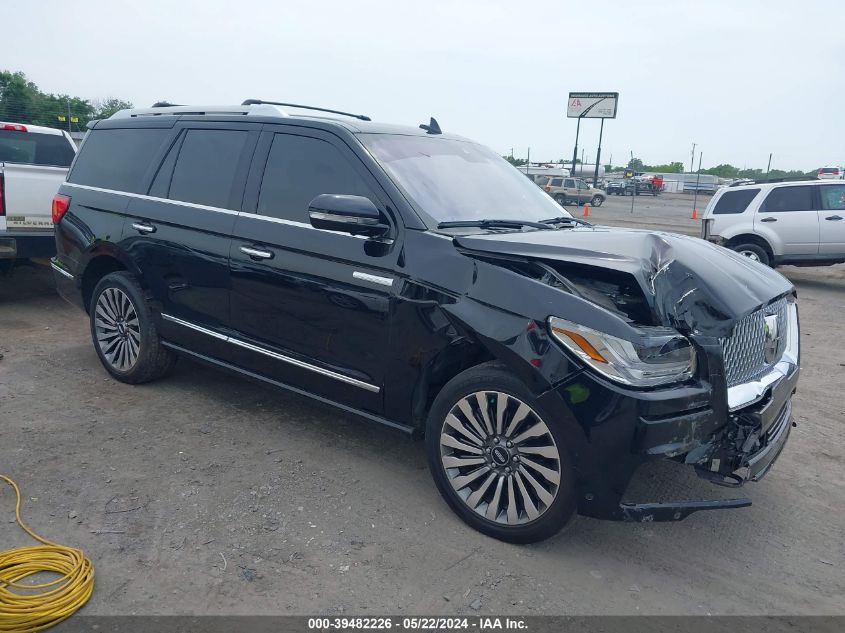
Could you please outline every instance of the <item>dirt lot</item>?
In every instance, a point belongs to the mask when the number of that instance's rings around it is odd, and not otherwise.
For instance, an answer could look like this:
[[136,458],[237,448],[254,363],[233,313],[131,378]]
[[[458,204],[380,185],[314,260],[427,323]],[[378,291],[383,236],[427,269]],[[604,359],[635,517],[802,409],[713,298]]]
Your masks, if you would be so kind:
[[[395,433],[323,407],[183,360],[172,378],[133,388],[106,377],[90,342],[86,316],[56,297],[48,268],[20,268],[11,279],[0,279],[0,471],[24,487],[26,520],[45,536],[82,547],[95,563],[98,581],[87,614],[376,614],[380,613],[643,614],[845,614],[845,405],[842,398],[845,357],[841,340],[845,309],[845,266],[830,268],[781,270],[798,286],[801,300],[803,372],[795,407],[798,424],[783,455],[766,479],[743,490],[755,503],[748,509],[697,514],[678,524],[618,524],[579,518],[559,536],[538,546],[512,546],[483,537],[463,525],[439,498],[427,471],[421,446]],[[730,495],[684,471],[659,465],[642,471],[632,493],[642,500],[655,492],[665,499]],[[13,523],[12,496],[0,488],[0,550],[29,542]],[[655,224],[668,217],[686,220],[681,206],[656,200]],[[625,209],[616,200],[595,211],[593,219],[610,222]],[[654,201],[637,199],[638,209]]]

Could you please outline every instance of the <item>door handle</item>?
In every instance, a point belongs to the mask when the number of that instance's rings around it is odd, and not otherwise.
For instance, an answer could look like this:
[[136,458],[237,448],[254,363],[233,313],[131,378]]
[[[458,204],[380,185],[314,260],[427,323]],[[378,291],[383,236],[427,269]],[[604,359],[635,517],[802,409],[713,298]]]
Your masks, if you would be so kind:
[[829,216],[824,219],[828,220],[833,221],[838,221],[843,219],[841,216],[837,215],[832,215],[834,216]]
[[270,259],[273,257],[273,253],[270,251],[263,250],[247,246],[241,246],[240,251],[253,259],[259,260],[262,259]]
[[132,228],[140,233],[145,234],[155,233],[157,227],[143,223],[137,222],[132,224]]
[[767,217],[760,220],[762,222],[776,222],[777,220],[776,218],[768,217]]

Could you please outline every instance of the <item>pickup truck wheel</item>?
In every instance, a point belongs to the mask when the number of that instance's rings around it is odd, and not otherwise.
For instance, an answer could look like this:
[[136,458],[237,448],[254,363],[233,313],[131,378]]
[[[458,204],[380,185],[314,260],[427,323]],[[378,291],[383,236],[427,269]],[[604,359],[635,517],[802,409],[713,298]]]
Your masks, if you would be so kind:
[[605,198],[599,195],[594,195],[591,201],[591,206],[597,207],[601,206]]
[[770,259],[765,249],[756,244],[747,243],[738,245],[732,247],[733,250],[742,255],[770,267]]
[[556,194],[554,198],[556,202],[562,206],[566,205],[566,196],[562,194]]
[[119,271],[104,276],[96,286],[93,292],[90,307],[90,325],[93,342],[100,360],[108,372],[119,381],[131,384],[148,382],[167,374],[173,367],[177,358],[175,353],[161,345],[150,307],[137,280],[129,272]]
[[449,382],[437,396],[429,414],[426,431],[426,446],[429,464],[435,483],[449,505],[466,523],[483,533],[501,540],[516,543],[536,542],[552,536],[568,523],[576,509],[573,470],[561,430],[542,409],[522,382],[498,365],[488,363],[463,372]]

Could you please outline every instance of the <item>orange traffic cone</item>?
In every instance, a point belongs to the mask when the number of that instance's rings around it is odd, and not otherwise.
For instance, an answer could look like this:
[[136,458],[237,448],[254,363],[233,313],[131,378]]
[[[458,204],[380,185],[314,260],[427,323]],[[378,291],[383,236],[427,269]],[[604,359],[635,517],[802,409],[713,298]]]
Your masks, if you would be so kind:
[[587,203],[585,203],[583,209],[583,217],[589,217],[589,204]]
[[691,218],[693,220],[697,220],[698,218],[697,209],[695,208],[693,208]]

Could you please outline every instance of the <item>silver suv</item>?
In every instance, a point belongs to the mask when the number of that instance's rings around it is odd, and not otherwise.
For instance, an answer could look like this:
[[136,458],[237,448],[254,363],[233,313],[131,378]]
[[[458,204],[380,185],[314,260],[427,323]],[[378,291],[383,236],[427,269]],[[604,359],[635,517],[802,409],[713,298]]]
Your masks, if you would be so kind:
[[764,183],[719,189],[703,213],[702,238],[736,251],[752,259],[773,267],[784,264],[825,265],[845,262],[845,183],[811,181],[807,182]]

